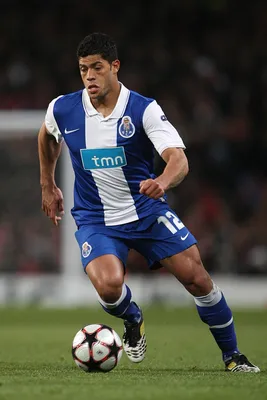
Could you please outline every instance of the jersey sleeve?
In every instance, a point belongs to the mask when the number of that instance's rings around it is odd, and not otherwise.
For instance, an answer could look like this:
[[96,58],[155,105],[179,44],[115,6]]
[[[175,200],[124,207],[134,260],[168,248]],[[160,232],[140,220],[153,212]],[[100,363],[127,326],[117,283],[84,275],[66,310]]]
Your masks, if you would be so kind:
[[185,148],[183,141],[178,132],[174,127],[167,119],[162,109],[155,100],[148,105],[144,112],[143,117],[143,126],[146,133],[149,139],[150,139],[160,156],[164,150],[168,148],[175,148],[173,147],[181,148]]
[[55,103],[61,96],[59,96],[51,101],[48,106],[47,111],[45,117],[45,123],[46,129],[48,133],[49,134],[55,137],[56,140],[59,144],[63,139],[63,137],[60,131],[54,115],[54,107]]

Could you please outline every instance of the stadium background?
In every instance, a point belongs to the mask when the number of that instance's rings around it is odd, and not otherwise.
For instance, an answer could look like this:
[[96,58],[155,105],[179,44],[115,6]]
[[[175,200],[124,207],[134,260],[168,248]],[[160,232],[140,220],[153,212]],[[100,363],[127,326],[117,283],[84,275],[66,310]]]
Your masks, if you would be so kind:
[[[53,304],[86,304],[94,301],[94,294],[81,269],[77,245],[72,233],[73,225],[67,214],[60,230],[55,229],[41,211],[36,121],[40,124],[48,104],[55,96],[80,89],[81,85],[75,52],[78,42],[91,31],[102,31],[111,34],[118,43],[119,57],[122,63],[119,78],[126,86],[147,96],[156,98],[185,141],[191,171],[183,183],[168,194],[169,202],[183,221],[197,238],[205,266],[224,288],[232,303],[266,305],[267,259],[267,109],[267,52],[266,47],[267,25],[267,2],[254,0],[252,8],[245,7],[240,0],[166,1],[157,6],[155,2],[137,0],[129,3],[104,1],[28,1],[2,0],[0,19],[0,167],[1,181],[0,206],[0,302],[6,304],[19,302]],[[143,258],[132,252],[129,258],[127,279],[131,280],[135,293],[144,301],[156,300],[184,304],[188,297],[164,270],[148,273]],[[71,205],[71,177],[67,161],[63,155],[57,170],[58,185],[66,189],[65,196],[67,205]],[[160,172],[164,164],[156,158],[156,171]],[[248,299],[248,286],[251,294]]]

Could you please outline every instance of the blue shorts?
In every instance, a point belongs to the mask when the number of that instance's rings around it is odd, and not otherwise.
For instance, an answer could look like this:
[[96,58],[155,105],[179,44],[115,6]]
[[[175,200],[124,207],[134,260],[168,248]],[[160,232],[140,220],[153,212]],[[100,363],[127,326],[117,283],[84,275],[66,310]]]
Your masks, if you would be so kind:
[[98,257],[107,254],[112,254],[118,257],[126,267],[127,258],[129,249],[134,249],[145,257],[150,268],[154,263],[183,251],[197,243],[196,239],[188,230],[179,219],[173,210],[166,206],[151,215],[136,221],[126,224],[113,226],[95,225],[83,225],[76,231],[75,235],[80,248],[83,267],[85,268],[89,262]]

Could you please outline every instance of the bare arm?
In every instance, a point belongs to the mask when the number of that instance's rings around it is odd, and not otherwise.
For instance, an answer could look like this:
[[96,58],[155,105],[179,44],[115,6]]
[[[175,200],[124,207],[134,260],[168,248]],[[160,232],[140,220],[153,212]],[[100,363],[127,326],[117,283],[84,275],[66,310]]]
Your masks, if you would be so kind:
[[164,191],[174,187],[181,183],[189,171],[188,161],[183,149],[172,148],[168,148],[163,152],[161,156],[166,163],[165,169],[161,175],[154,180],[159,183],[163,187]]
[[48,134],[46,130],[44,122],[40,129],[38,136],[38,149],[40,165],[40,182],[41,186],[51,186],[55,185],[55,172],[56,164],[60,154],[62,145],[57,143],[54,137]]
[[62,218],[57,215],[57,213],[64,214],[63,196],[61,190],[57,186],[55,182],[55,172],[57,161],[59,157],[61,152],[62,144],[57,143],[54,137],[48,134],[46,130],[45,124],[43,124],[40,129],[38,136],[38,149],[40,169],[40,182],[42,190],[42,208],[48,217],[52,220],[55,225],[58,225],[58,221]]
[[158,199],[164,195],[165,191],[178,185],[184,179],[187,174],[189,170],[187,158],[182,148],[168,148],[164,150],[161,156],[166,163],[163,173],[154,180],[150,179],[140,182],[140,192],[146,195],[155,199]]

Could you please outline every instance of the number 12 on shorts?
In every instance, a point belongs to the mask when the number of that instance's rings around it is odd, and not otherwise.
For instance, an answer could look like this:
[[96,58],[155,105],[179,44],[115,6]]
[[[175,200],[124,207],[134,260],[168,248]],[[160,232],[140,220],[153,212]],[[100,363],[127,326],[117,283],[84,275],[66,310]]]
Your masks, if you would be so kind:
[[158,224],[161,223],[163,223],[169,230],[172,234],[178,233],[176,232],[179,230],[180,230],[185,227],[184,225],[179,219],[176,215],[169,211],[168,210],[165,214],[165,216],[161,216],[157,218]]

